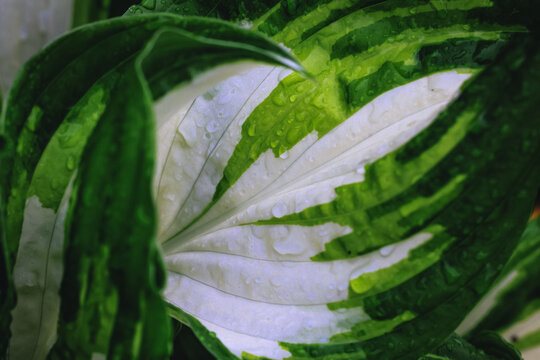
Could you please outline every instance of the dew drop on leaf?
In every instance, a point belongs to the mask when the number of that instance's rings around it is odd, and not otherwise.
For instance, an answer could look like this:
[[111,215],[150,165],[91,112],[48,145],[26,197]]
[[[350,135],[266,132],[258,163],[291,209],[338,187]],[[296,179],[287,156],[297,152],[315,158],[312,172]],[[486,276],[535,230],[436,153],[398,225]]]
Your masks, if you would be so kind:
[[275,276],[270,279],[270,283],[274,286],[277,287],[281,286],[283,282],[280,276]]
[[58,190],[61,184],[60,183],[56,178],[52,178],[50,184],[52,189],[54,190]]
[[156,0],[143,0],[141,4],[141,6],[149,10],[154,10],[156,5]]
[[272,215],[275,217],[279,217],[284,216],[287,210],[286,206],[281,202],[278,202],[272,209]]
[[248,129],[248,135],[251,136],[255,136],[256,134],[256,127],[255,123],[251,123]]
[[209,133],[212,133],[218,130],[218,124],[215,120],[211,120],[213,121],[208,122],[205,128]]
[[281,95],[282,94],[276,94],[276,95],[272,97],[272,102],[276,105],[281,106],[285,104],[285,102]]
[[379,252],[381,256],[386,257],[390,255],[393,251],[395,247],[393,245],[389,245],[380,249]]
[[66,162],[66,166],[68,170],[74,170],[75,166],[75,159],[73,155],[69,155]]

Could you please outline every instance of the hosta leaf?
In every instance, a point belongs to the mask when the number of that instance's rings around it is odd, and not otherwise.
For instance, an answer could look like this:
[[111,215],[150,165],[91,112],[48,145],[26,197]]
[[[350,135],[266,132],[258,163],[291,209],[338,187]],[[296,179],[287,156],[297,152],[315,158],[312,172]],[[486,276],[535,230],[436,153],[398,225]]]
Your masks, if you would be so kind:
[[524,353],[525,359],[533,359],[537,356],[540,346],[540,327],[538,319],[540,318],[540,308],[538,279],[540,272],[539,260],[540,256],[540,218],[536,218],[529,223],[509,261],[492,288],[482,299],[458,328],[458,332],[472,336],[486,329],[498,330],[508,340]]
[[[462,317],[488,288],[508,256],[528,216],[538,176],[531,167],[535,154],[525,159],[522,152],[533,151],[535,140],[516,140],[522,136],[538,136],[531,96],[538,85],[534,61],[527,64],[520,54],[534,42],[511,33],[526,32],[527,19],[503,16],[502,7],[485,2],[448,2],[442,10],[422,1],[400,8],[393,1],[367,6],[331,2],[301,16],[270,34],[290,47],[319,82],[315,83],[267,67],[231,79],[178,113],[177,134],[165,128],[160,133],[165,145],[159,151],[156,177],[160,240],[169,272],[166,296],[171,303],[196,318],[217,335],[217,339],[202,338],[213,349],[218,339],[238,357],[263,356],[273,358],[416,358],[436,346],[457,327]],[[506,54],[464,88],[460,98],[437,117],[438,113],[456,96],[463,81],[489,64],[501,51]],[[264,32],[265,17],[252,25]],[[528,103],[518,115],[516,103]],[[492,88],[506,88],[504,97]],[[507,43],[519,44],[502,51]],[[511,102],[506,95],[517,94]]]
[[[528,215],[536,187],[537,175],[529,176],[534,149],[524,158],[522,143],[535,143],[527,137],[536,134],[532,104],[521,107],[522,115],[512,105],[536,86],[536,65],[525,65],[526,60],[508,77],[508,68],[532,41],[526,41],[511,49],[494,65],[483,72],[463,90],[461,96],[428,127],[403,147],[377,159],[377,152],[370,159],[370,150],[382,146],[373,137],[348,154],[355,161],[343,162],[332,151],[345,143],[351,130],[340,132],[338,127],[319,139],[314,135],[305,146],[277,157],[270,151],[240,178],[241,186],[217,200],[211,197],[203,198],[220,157],[217,153],[226,154],[225,140],[236,127],[234,120],[211,151],[206,161],[199,142],[190,144],[182,134],[188,133],[188,124],[193,120],[193,132],[200,131],[193,114],[183,115],[177,146],[170,150],[164,169],[179,181],[192,181],[183,195],[178,190],[158,195],[160,214],[166,214],[176,200],[180,205],[161,233],[169,275],[166,296],[173,304],[196,317],[239,357],[244,352],[266,357],[295,357],[354,356],[361,358],[414,358],[442,340],[437,334],[450,333],[459,323],[461,314],[466,313],[498,273]],[[497,83],[517,97],[509,100],[489,91]],[[182,158],[190,158],[192,167],[198,153],[203,155],[199,172],[183,166]],[[493,140],[504,126],[511,132],[503,143]],[[513,186],[522,179],[531,179],[516,192],[501,189]],[[325,157],[329,163],[314,169],[309,164]],[[498,178],[486,174],[502,174],[502,163],[507,168],[511,162],[513,167]],[[250,137],[248,119],[242,126],[244,137]],[[167,175],[162,175],[159,191],[166,190]],[[365,174],[357,169],[367,156]],[[412,120],[406,116],[398,128],[403,128]],[[388,137],[395,133],[387,129],[385,143],[392,144]],[[421,98],[426,95],[419,88],[414,93]],[[472,160],[466,161],[466,155],[475,154]],[[537,55],[526,55],[534,62]],[[184,196],[178,200],[169,194]],[[313,197],[305,196],[312,189]],[[381,352],[390,345],[391,351]]]
[[[2,123],[7,142],[2,164],[2,210],[8,213],[5,230],[7,263],[17,255],[13,271],[18,300],[14,310],[9,353],[12,359],[43,358],[55,341],[59,314],[58,340],[51,356],[55,358],[84,358],[107,353],[110,358],[164,358],[169,350],[169,322],[159,292],[163,284],[162,264],[154,236],[155,219],[151,187],[154,162],[155,136],[152,103],[170,90],[184,85],[174,93],[185,103],[199,94],[199,90],[256,61],[283,64],[301,70],[289,54],[260,35],[217,21],[168,15],[118,19],[82,27],[58,40],[35,57],[25,66],[9,96]],[[61,281],[62,308],[58,293]],[[212,75],[199,76],[211,69]],[[247,58],[251,63],[237,62]],[[235,62],[227,67],[216,66]]]
[[[164,14],[134,16],[82,28],[55,43],[27,65],[9,100],[3,123],[7,141],[2,177],[2,199],[7,205],[6,236],[10,260],[17,254],[14,275],[18,296],[29,290],[14,312],[14,324],[35,324],[43,316],[23,311],[41,303],[58,307],[58,275],[44,286],[27,274],[56,274],[65,266],[61,292],[60,328],[52,357],[88,357],[108,353],[109,357],[162,358],[168,353],[168,329],[158,292],[163,280],[156,237],[167,269],[166,297],[171,315],[189,327],[216,358],[375,359],[415,359],[437,349],[452,333],[493,282],[508,259],[527,221],[540,176],[537,165],[540,135],[536,106],[539,100],[540,67],[534,2],[475,1],[323,1],[263,3],[264,15],[256,17],[243,1],[227,4],[191,1],[180,11],[239,20],[290,48],[314,77],[309,79],[275,64],[300,70],[288,52],[257,34],[215,21]],[[22,344],[26,335],[36,338],[45,354],[55,323],[51,320],[29,332],[22,327],[11,340]],[[244,57],[273,64],[248,67],[239,64],[195,78],[210,67]],[[144,1],[133,13],[171,11],[171,2]],[[54,300],[42,302],[45,287]],[[64,222],[68,239],[62,252]],[[33,253],[50,254],[32,262]],[[69,150],[58,151],[64,142],[70,143]],[[190,79],[189,87],[176,88]],[[212,89],[212,83],[229,78]]]

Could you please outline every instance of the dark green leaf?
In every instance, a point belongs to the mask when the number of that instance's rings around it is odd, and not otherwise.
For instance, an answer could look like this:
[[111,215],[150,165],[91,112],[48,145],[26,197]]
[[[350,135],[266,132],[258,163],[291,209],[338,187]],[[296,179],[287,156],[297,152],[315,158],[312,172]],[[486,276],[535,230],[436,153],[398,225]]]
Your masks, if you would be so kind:
[[125,15],[129,16],[149,13],[164,12],[172,13],[180,15],[193,15],[219,18],[227,20],[243,20],[254,19],[262,15],[280,1],[278,0],[260,0],[256,1],[236,0],[225,1],[197,0],[142,0],[140,5],[134,5],[127,10]]
[[509,360],[522,360],[520,353],[508,343],[500,335],[492,333],[483,333],[473,339],[468,341],[455,334],[453,334],[441,345],[429,354],[418,359],[421,360]]

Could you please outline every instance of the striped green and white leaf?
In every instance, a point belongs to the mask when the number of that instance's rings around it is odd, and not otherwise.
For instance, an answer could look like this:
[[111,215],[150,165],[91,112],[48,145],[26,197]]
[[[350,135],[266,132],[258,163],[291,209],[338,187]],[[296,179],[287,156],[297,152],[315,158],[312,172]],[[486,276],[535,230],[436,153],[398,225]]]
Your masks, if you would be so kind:
[[[535,140],[520,137],[538,136],[538,125],[530,102],[516,118],[514,103],[528,103],[538,83],[537,65],[526,65],[521,54],[532,42],[514,34],[526,32],[525,20],[521,23],[490,2],[453,2],[441,4],[414,2],[400,8],[395,1],[372,5],[330,2],[300,16],[288,16],[279,5],[252,25],[290,47],[318,82],[267,67],[228,80],[180,112],[175,135],[167,128],[161,132],[174,138],[158,154],[156,184],[160,242],[164,251],[169,281],[164,295],[173,306],[171,314],[189,325],[218,358],[262,356],[272,358],[415,358],[441,344],[490,285],[513,247],[529,213],[538,174],[532,174],[533,149]],[[464,81],[491,63],[507,43],[516,44],[463,90],[458,100],[447,107],[459,93]],[[219,342],[207,334],[214,331]],[[512,103],[505,99],[514,92]],[[506,90],[495,94],[494,88]]]
[[[415,359],[437,348],[448,338],[500,272],[525,225],[540,176],[537,166],[540,131],[536,109],[540,94],[540,55],[530,31],[535,31],[534,4],[482,1],[324,1],[280,2],[250,25],[291,49],[314,79],[271,65],[228,68],[234,75],[193,101],[186,101],[220,77],[203,75],[187,88],[174,87],[214,65],[244,57],[299,69],[287,52],[254,33],[204,19],[161,15],[135,16],[81,29],[54,44],[28,65],[9,98],[3,124],[8,141],[2,167],[2,215],[7,213],[6,234],[9,258],[17,258],[14,274],[19,306],[35,303],[58,308],[59,269],[64,266],[58,339],[51,356],[61,358],[107,354],[111,357],[160,358],[167,356],[168,329],[157,294],[163,281],[155,238],[159,244],[167,272],[166,296],[169,314],[186,324],[218,359],[288,358],[305,359]],[[22,325],[12,338],[20,350],[45,354],[54,341],[54,319],[15,309],[13,323]],[[67,246],[49,240],[65,224]],[[45,285],[30,275],[50,273],[58,274]],[[40,347],[23,348],[27,333]],[[45,287],[55,299],[43,302]]]
[[525,360],[537,358],[540,354],[540,308],[538,279],[540,275],[540,267],[539,263],[540,253],[540,217],[529,223],[521,238],[518,246],[491,290],[487,293],[463,322],[458,329],[460,333],[472,336],[486,329],[494,329],[503,335],[506,340],[513,343],[523,354]]
[[[2,333],[8,334],[10,324],[11,338],[2,336],[9,344],[9,359],[44,359],[54,343],[51,358],[89,358],[107,354],[111,358],[165,359],[170,351],[169,321],[160,293],[164,283],[163,266],[155,240],[155,216],[151,190],[156,146],[153,103],[167,92],[178,87],[182,103],[190,102],[205,89],[234,73],[262,61],[302,70],[288,52],[258,34],[215,20],[162,15],[117,19],[82,27],[56,41],[26,64],[8,98],[1,128],[7,142],[2,153],[2,238],[6,269],[7,297],[2,293]],[[18,299],[10,323],[9,309],[13,307],[14,291]],[[14,259],[13,283],[9,273]],[[2,354],[7,352],[3,343]]]
[[502,330],[501,334],[517,348],[522,352],[524,360],[532,360],[537,359],[540,355],[540,310],[538,293],[537,292],[535,298],[531,300],[514,320],[514,321]]

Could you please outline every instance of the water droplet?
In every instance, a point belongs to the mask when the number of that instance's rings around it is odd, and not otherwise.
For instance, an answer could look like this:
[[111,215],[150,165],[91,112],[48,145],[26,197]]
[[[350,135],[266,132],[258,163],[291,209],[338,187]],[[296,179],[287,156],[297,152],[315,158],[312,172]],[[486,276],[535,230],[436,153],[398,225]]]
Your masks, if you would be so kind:
[[313,104],[316,108],[321,109],[325,107],[326,103],[324,94],[321,94],[314,98],[313,103]]
[[146,212],[144,207],[140,206],[136,208],[136,216],[139,221],[143,224],[150,224],[151,222],[151,218]]
[[309,319],[304,322],[303,327],[307,330],[312,330],[315,325],[314,321],[310,319]]
[[289,229],[287,226],[282,225],[273,227],[271,228],[274,229],[277,235],[277,238],[281,238],[282,239],[289,235],[290,230]]
[[257,159],[259,155],[258,151],[256,150],[258,149],[252,149],[249,153],[249,158],[252,160],[257,160]]
[[251,227],[251,231],[254,236],[261,239],[265,237],[266,233],[265,231],[266,227],[262,226],[252,225]]
[[300,242],[296,241],[296,239],[292,238],[285,239],[274,241],[273,247],[276,252],[281,255],[298,255],[304,252],[305,248],[304,244]]
[[349,279],[352,280],[356,279],[367,271],[366,267],[369,263],[371,259],[372,258],[367,258],[361,259],[363,258],[358,258],[357,261],[359,260],[358,266],[352,271],[350,276]]
[[281,217],[286,214],[287,210],[287,208],[282,202],[278,202],[272,209],[272,215],[275,217]]
[[217,174],[219,173],[215,173],[210,176],[210,184],[215,187],[215,185],[216,187],[221,179],[221,175]]
[[196,143],[197,137],[197,131],[195,127],[191,126],[183,126],[185,127],[179,126],[177,129],[177,135],[179,139],[180,144],[184,147],[191,147]]
[[297,96],[295,95],[291,95],[289,98],[290,102],[292,102],[292,103],[296,101],[297,100]]
[[54,190],[58,190],[61,184],[57,179],[53,177],[50,184],[52,189]]
[[215,140],[211,142],[207,151],[207,156],[211,156],[210,155],[214,149],[216,145],[216,141]]
[[475,256],[476,259],[478,260],[482,260],[486,258],[489,254],[488,253],[483,251],[479,251]]
[[38,126],[43,115],[43,111],[40,107],[36,106],[34,106],[29,116],[28,117],[26,126],[31,132],[35,131]]
[[73,155],[69,155],[66,162],[66,166],[68,170],[74,170],[75,166],[75,157]]
[[26,271],[22,276],[19,277],[21,278],[20,283],[22,283],[24,287],[31,288],[37,286],[39,283],[38,278],[38,274],[35,272],[30,272]]
[[348,286],[348,283],[344,282],[338,285],[338,291],[342,292],[343,291],[347,290]]
[[248,135],[251,136],[255,136],[256,134],[256,124],[253,122],[252,122],[249,127],[248,130]]
[[217,95],[216,100],[219,105],[224,105],[230,103],[232,99],[232,95],[229,93],[231,92],[227,93],[219,92]]
[[143,0],[141,4],[143,7],[149,10],[154,10],[156,5],[156,0]]
[[460,276],[460,274],[459,270],[454,267],[449,263],[447,262],[443,262],[443,272],[445,276],[446,281],[450,284],[454,283]]
[[272,97],[272,102],[276,105],[281,106],[285,104],[285,102],[281,95],[279,93]]
[[274,286],[278,287],[282,285],[283,283],[283,281],[281,277],[279,276],[275,276],[270,279],[270,283]]
[[386,257],[390,255],[393,251],[395,247],[394,245],[389,245],[380,249],[379,252],[381,256]]
[[22,27],[20,31],[20,35],[19,36],[21,41],[23,41],[27,39],[28,37],[28,33],[26,28],[24,27]]
[[208,122],[205,128],[209,133],[212,133],[218,130],[219,125],[218,124],[215,120],[211,120],[213,121]]

